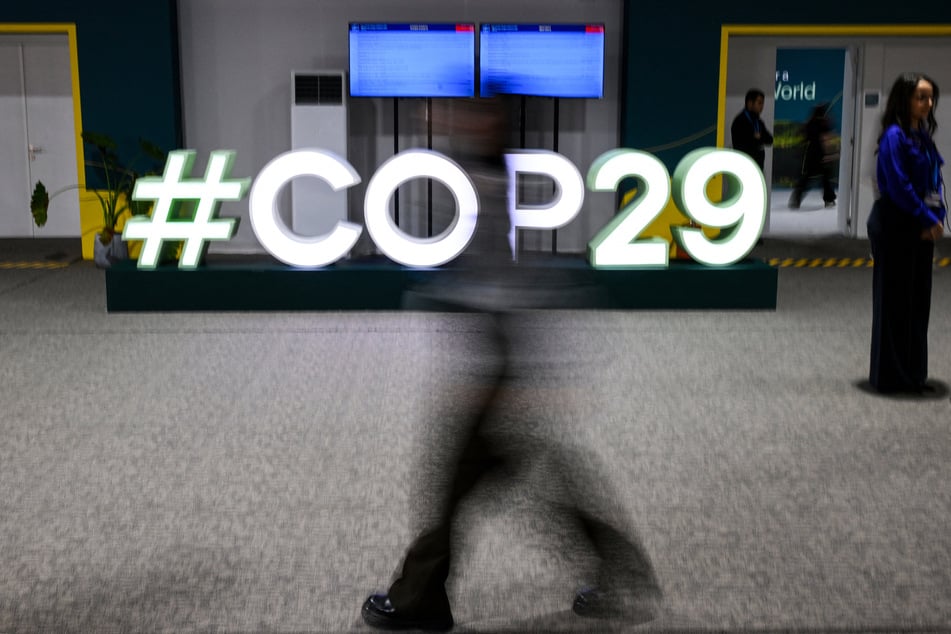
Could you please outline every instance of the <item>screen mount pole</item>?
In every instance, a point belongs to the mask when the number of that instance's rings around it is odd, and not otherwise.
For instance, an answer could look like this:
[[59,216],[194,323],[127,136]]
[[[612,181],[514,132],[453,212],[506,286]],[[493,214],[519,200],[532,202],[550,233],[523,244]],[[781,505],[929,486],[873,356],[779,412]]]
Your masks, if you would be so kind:
[[[560,106],[559,97],[554,97],[553,124],[553,151],[558,154],[559,144],[559,124]],[[557,254],[557,229],[552,229],[551,250],[552,254]]]
[[[399,124],[399,116],[398,97],[393,97],[393,152],[395,157],[399,152],[399,136],[398,132]],[[400,220],[399,197],[399,187],[394,192],[393,196],[394,200],[394,221],[397,227],[399,227]]]

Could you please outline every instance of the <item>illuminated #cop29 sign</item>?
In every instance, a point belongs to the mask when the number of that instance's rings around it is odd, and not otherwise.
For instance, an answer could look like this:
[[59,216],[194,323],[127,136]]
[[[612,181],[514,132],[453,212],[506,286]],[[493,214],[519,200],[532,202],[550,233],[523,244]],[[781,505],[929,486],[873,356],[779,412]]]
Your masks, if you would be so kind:
[[[612,150],[595,159],[587,174],[587,187],[592,191],[614,191],[623,178],[638,178],[641,184],[636,200],[622,209],[588,244],[589,263],[594,267],[667,267],[669,246],[664,239],[639,237],[672,198],[677,206],[695,225],[721,229],[718,238],[710,239],[697,227],[672,227],[673,240],[696,261],[711,266],[729,265],[747,256],[763,230],[766,211],[766,185],[761,171],[749,156],[732,150],[705,148],[688,153],[675,169],[672,180],[664,164],[648,153],[627,149]],[[367,185],[364,204],[366,229],[381,252],[394,261],[410,267],[434,267],[450,262],[464,251],[474,235],[479,213],[479,198],[471,179],[457,163],[436,151],[417,149],[399,153],[380,166]],[[214,216],[220,201],[240,201],[248,191],[249,179],[228,180],[235,152],[213,150],[203,179],[188,179],[195,157],[194,151],[171,151],[162,177],[139,178],[132,198],[156,201],[152,217],[133,217],[125,224],[123,239],[143,241],[138,268],[156,268],[163,241],[183,242],[179,268],[197,268],[205,242],[231,240],[238,221]],[[271,255],[294,268],[320,268],[346,257],[362,233],[362,226],[340,220],[329,233],[318,236],[298,236],[280,218],[278,203],[280,189],[296,177],[317,177],[338,191],[360,183],[360,177],[346,159],[323,149],[301,149],[279,155],[261,170],[250,189],[250,218],[256,238]],[[536,150],[508,154],[510,239],[514,254],[514,229],[558,229],[577,217],[584,201],[585,185],[577,168],[565,157],[554,152]],[[444,184],[455,198],[456,216],[445,232],[431,238],[416,238],[405,233],[394,223],[388,211],[390,199],[400,185],[415,178],[431,178]],[[519,175],[532,173],[550,177],[556,185],[552,200],[546,205],[520,205],[513,194]],[[711,202],[706,193],[709,181],[718,174],[727,179],[730,196],[718,203]],[[173,204],[181,200],[198,200],[193,219],[170,219]]]

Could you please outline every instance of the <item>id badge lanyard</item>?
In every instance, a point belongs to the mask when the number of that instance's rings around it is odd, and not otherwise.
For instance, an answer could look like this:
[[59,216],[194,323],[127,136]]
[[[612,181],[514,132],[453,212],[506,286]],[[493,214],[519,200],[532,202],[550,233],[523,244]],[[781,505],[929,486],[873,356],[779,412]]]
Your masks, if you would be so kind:
[[926,152],[931,168],[931,183],[932,187],[931,191],[938,196],[944,207],[945,211],[944,224],[950,228],[949,220],[947,212],[948,206],[944,189],[943,177],[937,151],[932,140],[932,145],[928,148]]
[[759,129],[759,119],[754,119],[748,110],[744,109],[744,113],[748,119],[751,123],[753,127],[754,134],[758,134],[760,130]]

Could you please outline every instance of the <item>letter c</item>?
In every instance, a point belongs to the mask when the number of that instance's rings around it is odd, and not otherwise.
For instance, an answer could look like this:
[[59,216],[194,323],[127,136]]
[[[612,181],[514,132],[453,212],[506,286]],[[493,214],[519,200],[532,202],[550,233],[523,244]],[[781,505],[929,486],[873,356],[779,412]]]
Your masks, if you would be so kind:
[[317,268],[331,264],[342,258],[352,249],[362,232],[362,226],[350,222],[338,221],[330,233],[312,237],[300,236],[289,229],[280,218],[277,197],[281,187],[297,176],[315,176],[327,182],[335,191],[355,185],[361,180],[355,169],[343,158],[330,151],[318,149],[300,149],[281,154],[268,163],[257,176],[250,191],[249,208],[250,219],[254,233],[263,247],[277,259],[291,266],[301,268]]

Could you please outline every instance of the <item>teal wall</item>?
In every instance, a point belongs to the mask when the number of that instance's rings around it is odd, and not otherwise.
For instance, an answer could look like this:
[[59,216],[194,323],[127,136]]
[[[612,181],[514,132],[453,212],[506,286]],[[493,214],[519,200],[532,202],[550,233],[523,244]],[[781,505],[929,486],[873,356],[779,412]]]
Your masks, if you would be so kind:
[[[83,129],[107,134],[117,141],[121,158],[128,161],[136,157],[139,138],[144,138],[167,150],[181,147],[182,134],[176,6],[175,0],[45,0],[0,3],[0,23],[72,23],[76,24]],[[96,175],[88,171],[87,182],[96,183]]]
[[[626,78],[622,90],[621,138],[623,146],[641,148],[666,144],[716,124],[721,26],[725,24],[916,24],[951,23],[951,1],[937,0],[909,3],[896,12],[894,3],[871,3],[866,0],[803,0],[775,5],[761,0],[732,0],[726,3],[699,3],[688,0],[661,1],[625,0],[625,27],[624,64]],[[6,2],[0,5],[0,22],[67,22],[76,23],[84,129],[107,133],[119,141],[122,156],[133,156],[138,137],[145,138],[168,150],[182,145],[182,131],[176,8],[175,0],[47,0],[32,2]],[[715,131],[698,140],[657,154],[672,169],[684,154],[695,148],[715,144]]]
[[[626,82],[622,89],[621,141],[625,147],[647,148],[672,142],[712,126],[717,120],[721,25],[726,24],[951,24],[951,3],[946,0],[925,0],[901,5],[865,0],[800,0],[773,4],[767,0],[735,0],[715,2],[625,0],[625,27],[624,63]],[[717,133],[711,132],[702,138],[671,150],[655,152],[671,171],[683,155],[696,148],[715,145]]]

